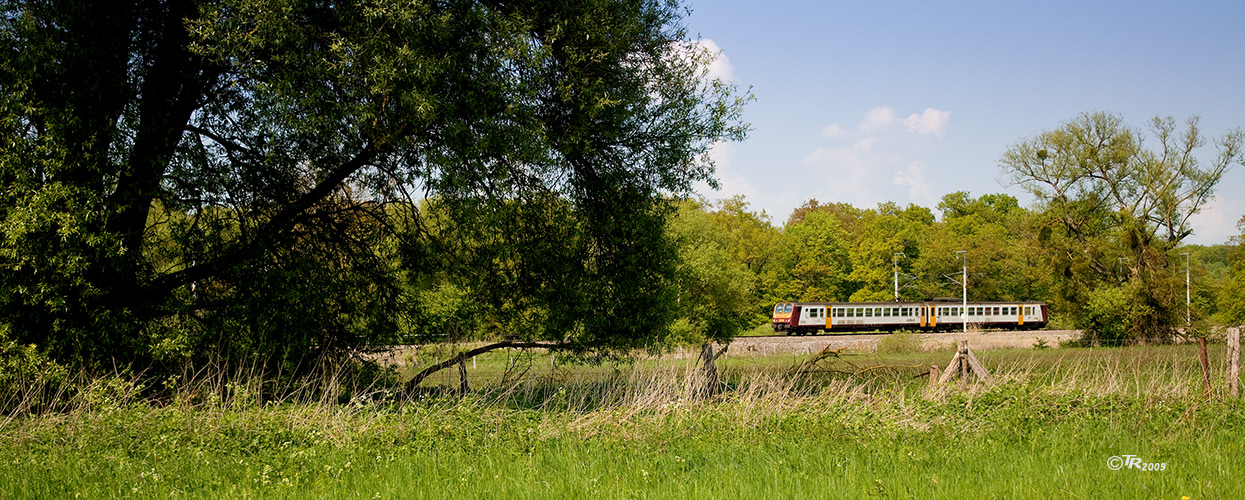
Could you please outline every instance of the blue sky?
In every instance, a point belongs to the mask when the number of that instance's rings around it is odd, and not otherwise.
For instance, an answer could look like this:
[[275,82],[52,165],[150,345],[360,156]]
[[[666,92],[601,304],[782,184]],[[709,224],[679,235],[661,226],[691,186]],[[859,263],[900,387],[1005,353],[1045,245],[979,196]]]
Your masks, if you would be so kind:
[[[714,71],[751,88],[756,97],[744,116],[753,128],[747,141],[714,148],[722,191],[700,190],[710,200],[740,193],[780,225],[794,208],[812,197],[824,202],[848,202],[864,209],[886,200],[934,207],[944,194],[964,189],[976,195],[1001,192],[1017,196],[1025,206],[1033,202],[1019,186],[1008,186],[996,161],[1009,145],[1054,127],[1086,111],[1118,112],[1132,127],[1143,128],[1153,116],[1198,117],[1208,140],[1245,123],[1245,2],[953,2],[824,2],[691,0],[692,13],[686,20],[690,35],[722,53]],[[1186,243],[1219,244],[1238,232],[1234,226],[1245,212],[1245,167],[1237,165],[1221,180],[1215,201],[1194,219],[1196,232]],[[1201,157],[1212,162],[1216,150],[1209,142]]]

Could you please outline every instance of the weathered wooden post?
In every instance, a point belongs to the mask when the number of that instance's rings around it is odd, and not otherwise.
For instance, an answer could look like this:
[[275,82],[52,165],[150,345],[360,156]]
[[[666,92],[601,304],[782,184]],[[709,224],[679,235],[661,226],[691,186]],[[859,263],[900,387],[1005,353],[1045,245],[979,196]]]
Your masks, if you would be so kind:
[[937,386],[938,382],[939,374],[939,370],[937,365],[930,365],[929,380],[929,388],[933,388]]
[[1198,338],[1200,349],[1199,356],[1203,378],[1204,396],[1209,397],[1211,393],[1210,378],[1210,374],[1207,349],[1207,339],[1203,336]]
[[941,384],[949,382],[957,373],[961,376],[961,388],[967,388],[967,381],[970,371],[980,381],[988,381],[989,373],[984,366],[967,347],[967,340],[960,340],[958,350],[937,381],[931,380],[932,383]]
[[961,385],[961,389],[966,389],[967,385],[969,369],[969,365],[967,362],[968,351],[967,340],[963,339],[958,342],[958,349],[960,365]]
[[1234,398],[1239,396],[1239,376],[1240,340],[1240,328],[1229,328],[1227,338],[1228,349],[1227,350],[1227,374],[1228,394]]

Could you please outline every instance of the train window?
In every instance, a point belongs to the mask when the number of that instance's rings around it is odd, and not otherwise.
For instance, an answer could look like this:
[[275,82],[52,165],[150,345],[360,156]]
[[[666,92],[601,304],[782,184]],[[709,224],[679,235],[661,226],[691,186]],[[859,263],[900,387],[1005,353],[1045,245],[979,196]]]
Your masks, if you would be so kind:
[[883,308],[882,311],[884,317],[888,317],[892,316],[892,312],[891,308]]
[[859,317],[864,317],[865,315],[865,309],[863,308],[856,308],[856,316]]
[[853,308],[850,308],[846,309],[846,317],[855,317],[855,309]]
[[792,309],[792,304],[789,303],[785,305],[783,313],[791,313]]
[[892,308],[892,315],[895,316],[899,316],[900,314],[900,309],[898,308]]
[[865,315],[865,317],[872,317],[874,312],[873,308],[866,308],[864,309]]
[[778,314],[782,313],[783,305],[784,304],[777,304],[775,307],[774,314]]

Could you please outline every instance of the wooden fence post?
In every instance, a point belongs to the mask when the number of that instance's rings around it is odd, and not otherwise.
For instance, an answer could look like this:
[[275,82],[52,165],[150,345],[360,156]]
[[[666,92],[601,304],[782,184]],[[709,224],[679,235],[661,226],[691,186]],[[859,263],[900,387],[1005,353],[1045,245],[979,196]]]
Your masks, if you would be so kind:
[[966,390],[967,384],[969,369],[969,364],[967,361],[968,354],[967,339],[958,341],[958,352],[960,360],[961,388]]
[[1228,328],[1227,371],[1226,375],[1228,386],[1228,393],[1231,397],[1235,397],[1239,396],[1239,375],[1240,343],[1240,328]]
[[1209,397],[1211,393],[1210,376],[1207,347],[1207,340],[1204,336],[1199,338],[1199,359],[1203,377],[1204,395]]

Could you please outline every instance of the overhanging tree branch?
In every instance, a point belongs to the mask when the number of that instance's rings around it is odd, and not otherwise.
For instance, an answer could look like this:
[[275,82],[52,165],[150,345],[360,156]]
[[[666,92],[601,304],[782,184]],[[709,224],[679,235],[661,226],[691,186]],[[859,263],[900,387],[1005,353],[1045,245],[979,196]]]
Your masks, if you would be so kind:
[[[228,266],[251,256],[255,250],[267,243],[278,241],[305,215],[308,209],[325,199],[350,176],[379,156],[389,141],[381,141],[370,144],[348,161],[335,168],[311,190],[305,193],[293,202],[287,205],[254,232],[255,237],[235,244],[219,254],[216,258],[184,268],[176,272],[162,276],[144,287],[144,295],[149,297],[165,295],[178,288],[220,273]],[[404,124],[394,136],[401,137],[406,129]]]
[[504,348],[516,348],[527,349],[540,348],[554,350],[569,349],[572,345],[564,342],[514,341],[508,340],[487,345],[461,352],[446,360],[428,367],[417,374],[406,384],[406,390],[409,394],[423,382],[426,378],[432,374],[460,363],[471,357]]

